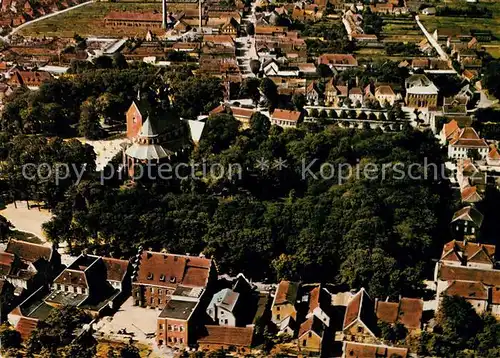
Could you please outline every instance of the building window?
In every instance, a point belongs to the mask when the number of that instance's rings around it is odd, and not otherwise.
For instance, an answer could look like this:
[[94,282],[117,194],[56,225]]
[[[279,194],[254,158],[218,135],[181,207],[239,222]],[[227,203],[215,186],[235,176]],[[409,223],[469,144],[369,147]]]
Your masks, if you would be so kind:
[[160,306],[161,302],[161,299],[159,297],[158,299],[158,303]]
[[277,311],[280,311],[280,307],[278,305],[276,308]]
[[150,291],[153,295],[154,291],[154,287],[151,287],[150,290]]
[[184,343],[183,338],[179,338],[179,341],[182,345]]
[[175,336],[173,339],[174,344],[175,343],[177,343],[177,339]]
[[61,285],[59,284],[57,284],[57,290],[61,290]]
[[277,320],[280,320],[280,314],[277,314]]
[[184,331],[184,326],[179,326],[179,331],[182,332]]
[[163,324],[159,324],[159,329],[162,330],[163,330]]
[[86,294],[87,292],[86,293],[86,288],[82,288],[81,290],[82,294]]
[[358,333],[363,333],[363,327],[358,327],[357,329]]
[[178,330],[178,326],[176,325],[173,326],[173,331],[177,331]]
[[64,291],[67,292],[69,291],[69,286],[64,286]]
[[172,331],[172,325],[168,325],[168,331]]
[[170,342],[172,342],[172,338],[170,337],[168,337],[168,342],[172,343]]
[[302,343],[303,346],[305,347],[307,344],[307,340],[304,339]]
[[158,289],[158,294],[161,295],[162,295],[162,290],[160,289]]
[[154,303],[154,298],[153,297],[150,299],[151,301],[152,306]]
[[312,332],[309,332],[308,335],[310,339],[312,336]]

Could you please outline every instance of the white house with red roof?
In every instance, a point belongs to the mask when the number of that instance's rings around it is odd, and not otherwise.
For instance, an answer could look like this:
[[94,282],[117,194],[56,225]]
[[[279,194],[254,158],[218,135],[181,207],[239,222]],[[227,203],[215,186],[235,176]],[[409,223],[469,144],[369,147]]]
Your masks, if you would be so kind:
[[470,151],[476,150],[481,158],[482,159],[486,158],[488,154],[489,150],[489,146],[484,139],[479,137],[478,133],[471,127],[466,127],[456,132],[449,142],[448,149],[448,157],[453,159],[470,158]]

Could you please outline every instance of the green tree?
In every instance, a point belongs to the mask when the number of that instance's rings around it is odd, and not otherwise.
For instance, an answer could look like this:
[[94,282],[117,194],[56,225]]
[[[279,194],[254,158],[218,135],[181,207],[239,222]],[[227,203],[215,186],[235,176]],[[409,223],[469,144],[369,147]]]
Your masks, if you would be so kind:
[[250,121],[250,128],[253,133],[257,135],[263,135],[267,136],[271,127],[271,123],[268,117],[259,112],[256,112],[251,116]]
[[81,111],[80,122],[79,120],[78,131],[79,135],[92,140],[98,139],[103,137],[104,131],[101,126],[99,116],[96,110],[96,103],[95,98],[90,98],[82,104]]
[[304,95],[300,93],[295,93],[292,97],[292,102],[296,110],[301,111],[303,110],[305,105],[306,105],[307,101]]
[[260,70],[261,66],[261,64],[259,60],[253,59],[251,60],[250,61],[250,68],[252,73],[257,76]]

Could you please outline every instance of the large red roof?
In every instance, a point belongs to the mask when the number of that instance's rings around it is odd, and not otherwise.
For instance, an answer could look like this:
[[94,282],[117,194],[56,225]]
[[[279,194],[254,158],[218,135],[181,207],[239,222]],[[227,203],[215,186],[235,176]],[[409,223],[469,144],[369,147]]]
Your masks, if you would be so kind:
[[211,260],[202,257],[178,255],[163,253],[145,251],[140,255],[139,270],[135,282],[141,284],[165,287],[175,287],[180,284],[193,287],[206,287],[211,269]]

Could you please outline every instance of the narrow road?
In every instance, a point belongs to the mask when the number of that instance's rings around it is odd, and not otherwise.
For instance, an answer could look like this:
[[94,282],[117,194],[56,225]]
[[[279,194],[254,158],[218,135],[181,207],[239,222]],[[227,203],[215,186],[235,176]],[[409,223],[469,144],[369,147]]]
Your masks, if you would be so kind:
[[415,18],[417,24],[420,28],[424,34],[431,45],[435,48],[441,59],[445,60],[449,60],[449,57],[436,40],[432,36],[427,30],[423,24],[421,23],[418,15],[416,15]]
[[6,35],[1,37],[3,41],[4,41],[8,42],[10,37],[20,30],[32,24],[42,20],[70,11],[83,6],[90,4],[94,2],[94,0],[90,0],[90,1],[85,2],[65,9],[52,13],[45,15],[27,22],[11,30],[11,32]]

